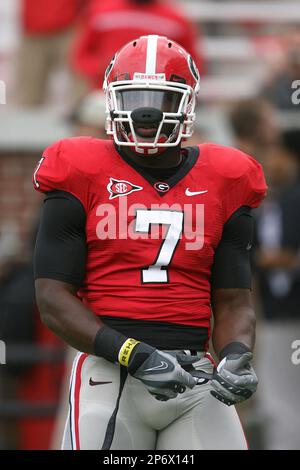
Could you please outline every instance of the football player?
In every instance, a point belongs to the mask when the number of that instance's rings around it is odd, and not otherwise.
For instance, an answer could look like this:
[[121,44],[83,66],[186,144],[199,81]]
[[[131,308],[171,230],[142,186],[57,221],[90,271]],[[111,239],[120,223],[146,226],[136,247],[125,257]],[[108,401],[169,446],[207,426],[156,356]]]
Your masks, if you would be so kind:
[[[261,166],[255,160],[238,150],[208,143],[182,149],[181,142],[191,136],[195,115],[196,96],[199,90],[199,74],[192,58],[181,46],[165,37],[144,36],[127,44],[116,54],[107,68],[104,85],[107,107],[107,133],[113,139],[103,140],[83,137],[62,140],[46,149],[34,173],[34,188],[46,194],[35,252],[36,296],[42,319],[50,329],[79,351],[73,365],[70,388],[70,408],[63,441],[63,449],[246,449],[246,441],[234,405],[250,397],[256,390],[257,378],[251,364],[255,332],[255,318],[250,295],[251,279],[249,256],[252,240],[252,209],[259,205],[266,192],[266,186]],[[216,370],[207,350],[212,312],[214,316],[213,344],[220,361]]]

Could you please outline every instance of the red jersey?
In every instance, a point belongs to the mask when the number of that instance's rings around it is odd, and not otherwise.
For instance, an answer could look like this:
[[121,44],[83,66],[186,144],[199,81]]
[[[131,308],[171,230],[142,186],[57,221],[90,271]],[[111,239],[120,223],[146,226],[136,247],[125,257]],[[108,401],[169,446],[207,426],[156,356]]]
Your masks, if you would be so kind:
[[209,329],[211,313],[211,274],[215,251],[221,239],[224,224],[239,207],[246,205],[254,208],[258,206],[266,192],[266,186],[260,163],[238,150],[213,144],[204,144],[184,150],[184,162],[176,174],[163,181],[158,181],[117,151],[113,142],[88,138],[74,138],[61,141],[47,148],[34,174],[35,189],[46,192],[57,189],[69,192],[81,201],[86,213],[86,237],[88,249],[85,281],[78,293],[83,302],[97,315],[128,320],[154,322]]
[[87,18],[82,27],[82,32],[74,47],[72,62],[75,71],[89,80],[92,86],[98,87],[103,79],[106,68],[115,53],[128,42],[143,35],[154,34],[166,36],[180,44],[193,56],[201,74],[203,70],[203,61],[201,56],[198,52],[200,45],[200,33],[192,23],[186,19],[177,6],[176,7],[170,2],[153,2],[143,5],[127,0],[93,0],[91,4]]

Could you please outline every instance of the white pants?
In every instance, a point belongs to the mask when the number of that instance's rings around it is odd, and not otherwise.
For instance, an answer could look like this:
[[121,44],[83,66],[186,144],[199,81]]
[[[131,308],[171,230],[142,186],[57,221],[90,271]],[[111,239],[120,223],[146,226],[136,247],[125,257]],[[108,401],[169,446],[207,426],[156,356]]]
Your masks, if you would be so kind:
[[[166,450],[247,449],[247,445],[239,418],[234,407],[228,407],[211,396],[209,383],[195,386],[193,390],[189,390],[166,402],[157,401],[147,390],[142,382],[128,375],[119,402],[119,408],[116,414],[115,429],[110,421],[116,407],[120,386],[120,366],[110,363],[104,359],[79,353],[74,361],[70,389],[70,407],[62,445],[62,449],[102,449],[108,426],[110,430],[111,442],[108,447],[112,450]],[[209,356],[202,354],[194,367],[211,373],[213,366]]]

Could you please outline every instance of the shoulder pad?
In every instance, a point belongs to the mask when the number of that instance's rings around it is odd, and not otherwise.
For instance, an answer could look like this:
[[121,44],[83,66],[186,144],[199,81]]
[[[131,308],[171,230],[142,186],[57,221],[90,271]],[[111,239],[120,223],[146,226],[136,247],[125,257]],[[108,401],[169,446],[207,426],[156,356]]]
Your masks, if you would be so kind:
[[100,172],[101,164],[104,154],[108,152],[112,144],[111,142],[87,137],[80,137],[61,140],[46,148],[34,172],[33,181],[35,189],[45,193],[54,190],[61,190],[69,192],[79,199],[86,209],[88,204],[89,189],[91,178],[96,174]]
[[219,183],[221,192],[225,195],[223,203],[227,219],[231,214],[241,206],[246,205],[253,208],[259,206],[266,194],[267,188],[263,171],[261,164],[252,157],[237,149],[214,144],[204,144],[200,146],[200,150],[205,160],[210,167],[214,177]]

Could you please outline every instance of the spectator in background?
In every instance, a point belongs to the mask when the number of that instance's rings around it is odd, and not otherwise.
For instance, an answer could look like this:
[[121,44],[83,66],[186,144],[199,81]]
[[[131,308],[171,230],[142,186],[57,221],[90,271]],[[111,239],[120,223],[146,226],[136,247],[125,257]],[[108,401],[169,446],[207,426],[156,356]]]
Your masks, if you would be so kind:
[[269,186],[268,196],[258,214],[256,228],[256,245],[255,260],[259,293],[263,316],[263,323],[260,330],[257,352],[258,357],[257,366],[260,383],[258,390],[259,413],[265,426],[265,449],[299,449],[300,438],[299,405],[300,377],[299,365],[292,364],[292,342],[300,339],[300,204],[299,159],[284,144],[280,146],[273,146],[265,155],[264,166]]
[[74,47],[72,62],[75,73],[82,77],[91,88],[99,88],[102,84],[106,67],[115,53],[126,43],[143,35],[154,34],[166,36],[182,45],[193,57],[201,73],[203,69],[203,58],[197,53],[199,36],[194,25],[188,21],[173,2],[161,0],[92,0],[88,14],[82,27],[82,31]]
[[288,36],[284,39],[281,57],[275,56],[276,60],[271,69],[269,78],[262,92],[262,95],[279,110],[290,111],[299,111],[299,107],[292,100],[292,95],[294,91],[292,87],[293,82],[300,79],[300,30],[298,26],[286,35]]
[[68,61],[69,48],[71,39],[71,34],[72,28],[77,19],[79,13],[88,0],[22,0],[22,6],[21,17],[23,33],[21,46],[18,54],[16,84],[16,101],[18,105],[25,106],[37,106],[43,104],[47,88],[49,78],[54,70],[60,67],[65,67]]
[[246,153],[252,156],[261,162],[265,153],[269,146],[277,142],[279,138],[279,135],[273,107],[267,102],[258,98],[249,99],[238,102],[232,109],[230,115],[230,121],[233,131],[235,139],[235,146]]
[[94,90],[80,100],[77,104],[70,118],[70,121],[73,127],[74,136],[88,136],[101,139],[106,139],[107,135],[105,130],[106,110],[104,94],[98,90]]
[[[283,141],[284,145],[288,150],[291,153],[297,157],[300,165],[300,129],[299,124],[300,126],[300,119],[298,122],[298,128],[291,127],[291,128],[286,130],[283,135]],[[300,177],[300,171],[298,176]]]

